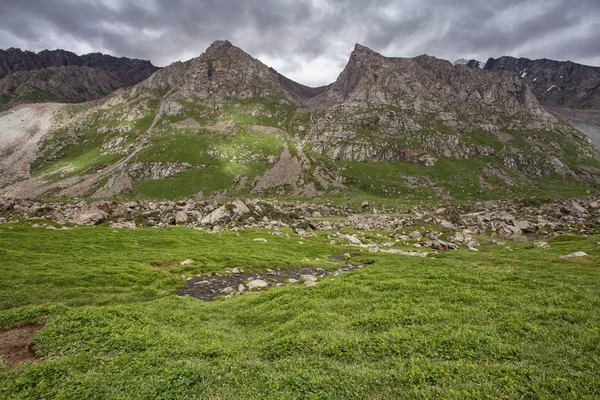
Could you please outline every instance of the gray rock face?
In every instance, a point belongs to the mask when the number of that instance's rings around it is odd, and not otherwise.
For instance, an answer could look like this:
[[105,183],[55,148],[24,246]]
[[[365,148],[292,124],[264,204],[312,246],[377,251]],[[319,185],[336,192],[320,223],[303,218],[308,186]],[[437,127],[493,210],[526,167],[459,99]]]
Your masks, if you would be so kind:
[[120,88],[134,85],[147,78],[158,69],[148,61],[129,59],[124,57],[120,58],[98,53],[94,53],[80,56],[64,50],[44,51],[37,53],[11,48],[7,50],[0,50],[0,104],[24,102],[81,102],[98,99]]
[[[395,58],[385,57],[361,45],[357,45],[346,67],[335,82],[320,94],[304,101],[305,105],[322,111],[312,117],[306,129],[306,137],[315,151],[334,159],[353,161],[410,161],[416,164],[434,165],[438,156],[460,159],[480,158],[497,154],[499,149],[465,140],[465,133],[473,130],[484,131],[499,138],[504,130],[554,130],[557,120],[541,107],[526,83],[512,73],[495,73],[460,65],[454,66],[446,61],[427,56],[412,58]],[[534,158],[526,159],[540,171],[547,171],[546,165],[552,162]],[[527,162],[511,159],[510,165],[515,168],[526,166]]]
[[63,50],[46,50],[36,53],[15,48],[10,48],[6,50],[0,50],[0,79],[15,72],[24,71],[40,70],[52,67],[74,66],[79,67],[100,68],[106,71],[112,72],[123,86],[131,86],[147,78],[158,69],[150,61],[135,59],[131,59],[124,57],[119,58],[112,56],[99,53],[92,53],[80,56],[74,53]]
[[133,95],[138,95],[151,90],[177,90],[175,97],[182,98],[193,98],[206,99],[211,97],[218,102],[228,97],[244,99],[256,96],[268,97],[273,96],[288,96],[295,99],[294,94],[287,91],[281,82],[279,73],[252,57],[239,48],[234,46],[228,41],[216,41],[202,54],[198,57],[185,62],[177,62],[159,71],[143,82],[134,89]]
[[105,70],[97,68],[69,66],[67,67],[53,67],[40,70],[16,72],[0,80],[0,103],[53,102],[75,103],[98,99],[124,86],[116,76]]
[[543,106],[572,108],[579,109],[600,109],[600,67],[586,66],[568,61],[564,62],[545,59],[537,60],[532,60],[525,58],[514,58],[505,56],[498,59],[490,58],[485,65],[484,70],[496,72],[507,71],[516,73],[523,81],[528,84],[539,101]]
[[459,114],[468,110],[470,115],[486,117],[493,113],[497,117],[511,115],[531,118],[531,114],[541,116],[545,114],[525,84],[512,74],[496,74],[476,70],[462,66],[454,66],[449,62],[425,55],[414,58],[395,58],[385,57],[363,46],[357,44],[348,64],[337,80],[328,91],[318,97],[322,104],[342,102],[358,102],[370,105],[391,105],[415,111],[440,112]]

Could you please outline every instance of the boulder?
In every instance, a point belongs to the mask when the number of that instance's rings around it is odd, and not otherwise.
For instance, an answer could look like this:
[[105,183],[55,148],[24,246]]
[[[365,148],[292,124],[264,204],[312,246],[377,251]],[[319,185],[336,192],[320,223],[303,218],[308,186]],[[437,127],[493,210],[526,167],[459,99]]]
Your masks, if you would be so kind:
[[418,231],[412,231],[409,235],[409,237],[413,239],[420,240],[422,238],[422,234]]
[[188,216],[186,212],[182,211],[179,211],[175,213],[175,223],[178,224],[183,224],[187,223],[188,219]]
[[438,223],[441,227],[450,230],[455,230],[456,228],[456,226],[452,223],[446,220],[441,219]]
[[107,213],[92,205],[85,205],[80,209],[74,212],[69,220],[72,223],[78,225],[85,225],[90,226],[97,225],[105,221],[107,217]]
[[437,239],[436,239],[432,241],[431,247],[436,250],[444,251],[453,250],[457,250],[458,248],[457,244],[450,243]]
[[363,244],[362,243],[355,235],[347,235],[349,234],[345,235],[345,239],[347,240],[348,244],[353,245],[359,246]]
[[204,217],[201,221],[201,225],[217,225],[224,224],[230,221],[232,217],[230,212],[225,206],[221,206]]
[[268,283],[265,281],[261,279],[256,279],[251,281],[246,285],[248,289],[248,290],[252,290],[257,289],[264,288],[268,287]]
[[575,216],[580,217],[586,215],[587,213],[586,209],[579,204],[579,203],[575,201],[571,201],[568,205],[562,207],[562,211]]
[[526,220],[516,220],[518,221],[514,221],[514,226],[519,229],[523,232],[529,232],[529,233],[534,231],[530,222]]

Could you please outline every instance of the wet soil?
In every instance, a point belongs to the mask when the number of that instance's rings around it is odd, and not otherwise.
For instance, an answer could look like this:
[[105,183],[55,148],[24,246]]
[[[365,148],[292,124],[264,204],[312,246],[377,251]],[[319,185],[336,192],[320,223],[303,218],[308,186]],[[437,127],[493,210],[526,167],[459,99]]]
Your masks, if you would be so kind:
[[293,268],[283,269],[261,273],[257,272],[248,272],[241,270],[230,274],[222,275],[217,274],[206,276],[199,275],[193,278],[188,279],[186,286],[178,291],[179,296],[188,295],[201,300],[211,300],[217,297],[229,295],[242,292],[249,291],[247,283],[254,280],[262,280],[268,283],[268,287],[254,289],[251,291],[263,291],[272,287],[281,286],[285,284],[295,284],[302,283],[311,285],[310,281],[315,281],[326,276],[346,273],[364,266],[347,264],[346,266],[335,271],[331,271],[318,268]]
[[6,365],[11,366],[17,365],[24,362],[34,360],[36,356],[30,344],[32,336],[42,328],[42,325],[37,324],[35,325],[30,325],[20,326],[3,331],[0,331],[0,355]]

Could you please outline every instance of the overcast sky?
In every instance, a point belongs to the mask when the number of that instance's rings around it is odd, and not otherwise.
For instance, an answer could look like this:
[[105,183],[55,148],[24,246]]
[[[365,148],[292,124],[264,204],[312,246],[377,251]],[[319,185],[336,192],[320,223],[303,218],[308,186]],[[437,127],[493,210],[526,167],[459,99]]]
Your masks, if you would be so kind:
[[427,54],[453,61],[459,58],[475,58],[484,62],[490,57],[505,55],[566,60],[592,65],[600,65],[600,0],[339,0],[18,0],[0,0],[0,48],[17,47],[34,51],[61,48],[79,53],[102,52],[120,56],[148,59],[159,67],[198,56],[215,40],[226,39],[290,78],[311,86],[331,83],[342,70],[355,43],[361,43],[387,56],[408,57]]

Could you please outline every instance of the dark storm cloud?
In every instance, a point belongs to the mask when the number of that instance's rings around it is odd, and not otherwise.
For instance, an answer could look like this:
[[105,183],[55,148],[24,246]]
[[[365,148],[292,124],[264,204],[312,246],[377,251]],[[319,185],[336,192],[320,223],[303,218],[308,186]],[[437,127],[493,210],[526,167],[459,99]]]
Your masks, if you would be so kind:
[[570,59],[576,62],[600,65],[600,43],[597,32],[600,21],[600,0],[494,0],[482,2],[477,0],[294,0],[0,0],[0,48],[19,47],[26,49],[63,48],[80,53],[100,51],[116,55],[149,59],[159,66],[197,56],[214,40],[227,39],[292,78],[311,85],[324,84],[333,80],[342,69],[355,43],[360,43],[388,56],[410,57],[425,53],[450,60],[463,57],[485,60],[491,56],[511,55],[537,58]]

